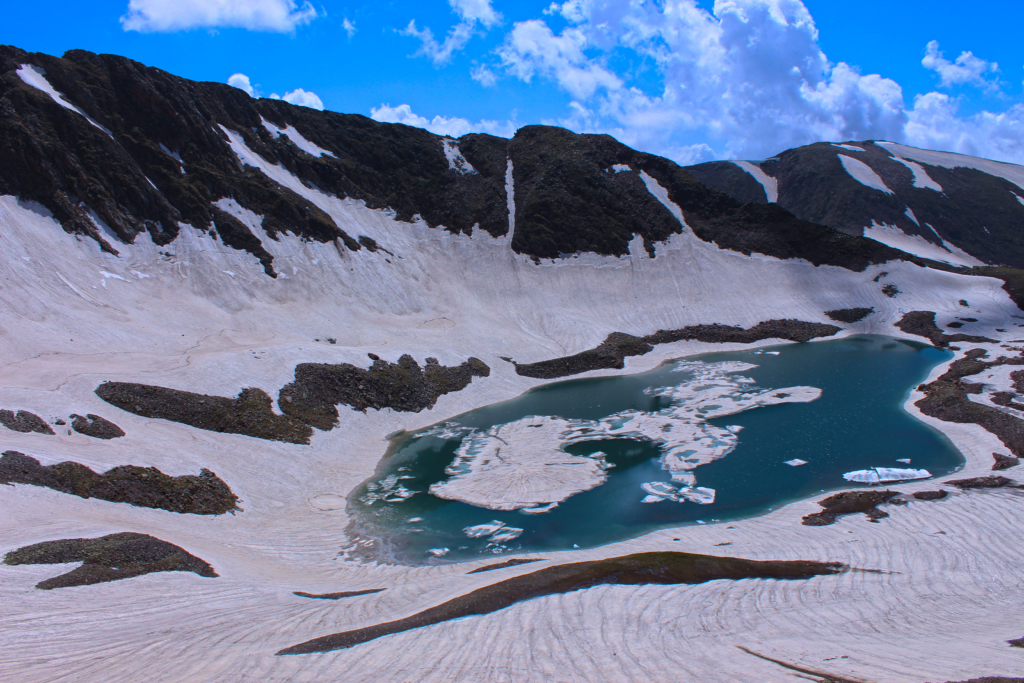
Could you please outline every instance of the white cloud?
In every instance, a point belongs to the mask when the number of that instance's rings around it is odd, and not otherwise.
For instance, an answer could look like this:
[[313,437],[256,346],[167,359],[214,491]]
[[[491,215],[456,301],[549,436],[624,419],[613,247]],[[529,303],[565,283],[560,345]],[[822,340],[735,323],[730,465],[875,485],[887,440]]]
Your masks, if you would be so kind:
[[586,99],[592,97],[601,88],[613,91],[621,88],[623,83],[617,76],[583,53],[588,41],[582,29],[570,28],[556,36],[542,20],[530,20],[517,23],[497,53],[506,72],[529,83],[535,74],[550,78],[575,97]]
[[270,94],[270,99],[279,99],[298,106],[306,107],[322,111],[324,106],[321,100],[315,93],[303,90],[302,88],[298,88],[281,96],[276,93]]
[[474,123],[464,118],[436,116],[432,119],[428,119],[413,112],[411,106],[407,104],[403,104],[393,107],[387,104],[371,109],[371,118],[377,121],[391,123],[398,123],[426,129],[436,134],[457,138],[469,133],[477,132],[511,138],[518,126],[512,121],[501,122],[489,120],[482,120]]
[[920,147],[954,152],[1017,163],[1024,163],[1024,150],[1021,145],[1024,140],[1024,104],[1018,103],[1011,106],[1004,112],[994,113],[986,111],[964,118],[957,116],[957,101],[944,93],[932,92],[916,97],[906,127],[904,141],[908,144]]
[[233,87],[243,90],[251,97],[255,97],[256,95],[254,87],[251,84],[249,77],[242,73],[235,73],[227,79],[227,84]]
[[[630,145],[689,162],[712,158],[763,158],[779,151],[821,140],[886,139],[961,151],[968,149],[1001,159],[1024,161],[1024,137],[1021,133],[1024,105],[1016,105],[1001,114],[982,113],[968,118],[958,118],[954,101],[935,92],[918,98],[908,109],[899,83],[876,74],[864,75],[848,63],[832,63],[821,49],[814,19],[801,0],[716,0],[711,12],[700,7],[695,0],[568,0],[550,5],[543,13],[563,17],[570,25],[556,33],[542,18],[516,22],[490,61],[474,66],[472,78],[489,86],[502,75],[526,82],[546,79],[573,98],[566,116],[548,122],[582,132],[610,133]],[[944,83],[992,84],[997,66],[965,52],[954,62],[946,61],[932,42],[924,65],[937,71]]]
[[464,21],[478,21],[484,26],[490,28],[500,23],[502,19],[501,15],[492,8],[490,0],[449,0],[449,3],[455,13]]
[[959,84],[972,84],[992,88],[998,84],[985,78],[986,74],[993,74],[999,71],[997,62],[989,62],[974,56],[972,52],[964,51],[953,63],[944,58],[943,54],[939,49],[939,43],[933,40],[926,45],[926,56],[921,60],[924,67],[937,73],[940,77],[940,85],[946,87]]
[[341,27],[345,30],[347,34],[350,39],[353,37],[357,30],[355,24],[346,17],[343,21]]
[[306,1],[300,6],[293,0],[130,0],[127,13],[120,19],[125,31],[156,32],[168,32],[200,28],[243,28],[257,31],[290,32],[320,15],[310,2]]
[[501,23],[502,16],[493,9],[490,0],[449,0],[452,9],[461,20],[450,31],[443,42],[438,42],[430,28],[418,29],[413,19],[406,27],[398,33],[420,39],[421,47],[414,56],[426,56],[438,66],[448,63],[454,54],[462,50],[477,32],[477,25],[489,28]]

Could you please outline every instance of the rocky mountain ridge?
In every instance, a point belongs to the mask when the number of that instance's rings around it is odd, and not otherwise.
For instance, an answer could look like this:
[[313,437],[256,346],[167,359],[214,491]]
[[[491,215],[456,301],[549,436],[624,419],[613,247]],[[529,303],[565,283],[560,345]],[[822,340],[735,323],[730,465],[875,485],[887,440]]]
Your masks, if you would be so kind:
[[[66,231],[91,237],[113,254],[146,231],[157,245],[170,245],[186,224],[256,256],[270,276],[276,275],[272,257],[262,242],[288,232],[319,242],[332,242],[352,251],[377,244],[348,233],[314,203],[239,160],[239,152],[254,154],[298,177],[305,187],[391,211],[399,221],[424,220],[430,227],[468,234],[477,229],[499,238],[513,225],[512,250],[538,258],[557,258],[584,252],[622,256],[634,235],[641,236],[648,254],[682,228],[678,219],[647,190],[652,181],[661,186],[697,236],[727,249],[861,269],[900,256],[888,247],[801,220],[777,207],[742,202],[707,186],[669,160],[630,149],[608,136],[576,134],[547,126],[526,126],[510,140],[475,133],[453,140],[399,124],[380,123],[362,116],[321,112],[270,99],[256,100],[229,85],[188,81],[122,57],[73,50],[58,58],[3,45],[0,49],[0,193],[40,203],[58,219]],[[256,233],[221,205],[225,198],[261,217],[262,234]]]

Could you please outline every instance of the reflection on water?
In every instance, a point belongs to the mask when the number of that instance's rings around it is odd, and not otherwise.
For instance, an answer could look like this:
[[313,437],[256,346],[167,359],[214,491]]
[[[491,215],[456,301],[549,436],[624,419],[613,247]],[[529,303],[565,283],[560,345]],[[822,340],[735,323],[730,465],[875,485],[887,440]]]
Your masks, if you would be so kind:
[[402,437],[375,476],[352,494],[349,505],[356,530],[381,544],[377,551],[402,561],[421,562],[431,558],[460,559],[518,551],[541,551],[600,545],[662,527],[756,515],[779,504],[845,485],[842,474],[860,469],[913,466],[941,476],[961,465],[962,457],[943,436],[901,409],[909,390],[924,379],[932,367],[952,356],[949,352],[886,337],[866,336],[750,351],[710,354],[670,363],[640,375],[567,381],[543,386],[513,400],[472,411],[443,424]]

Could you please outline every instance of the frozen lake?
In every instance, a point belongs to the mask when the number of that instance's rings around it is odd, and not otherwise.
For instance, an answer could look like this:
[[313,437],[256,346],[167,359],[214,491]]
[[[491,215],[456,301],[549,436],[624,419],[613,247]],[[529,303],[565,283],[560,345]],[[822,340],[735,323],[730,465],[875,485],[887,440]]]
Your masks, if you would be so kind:
[[859,337],[696,356],[664,364],[649,372],[628,376],[563,381],[542,386],[513,400],[477,409],[435,427],[398,437],[373,478],[355,490],[348,501],[355,529],[364,537],[375,539],[379,553],[404,562],[468,559],[519,552],[539,552],[601,545],[659,528],[748,517],[819,492],[862,485],[843,480],[844,473],[875,468],[917,469],[939,477],[960,467],[963,458],[943,435],[912,417],[902,407],[910,390],[952,353],[913,342],[878,336]]

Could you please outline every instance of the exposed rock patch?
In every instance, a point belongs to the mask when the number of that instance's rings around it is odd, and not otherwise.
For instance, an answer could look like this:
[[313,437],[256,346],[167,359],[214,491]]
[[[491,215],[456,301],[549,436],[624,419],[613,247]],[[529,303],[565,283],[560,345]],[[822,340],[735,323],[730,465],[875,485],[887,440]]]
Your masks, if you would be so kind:
[[299,591],[292,592],[297,596],[313,599],[336,600],[344,598],[353,597],[377,593],[386,590],[385,588],[378,588],[374,589],[369,589],[353,591],[325,593],[321,594],[315,594]]
[[344,404],[358,410],[391,408],[398,411],[417,412],[433,406],[440,395],[464,389],[476,377],[488,377],[490,368],[480,360],[473,357],[455,367],[441,366],[436,358],[427,358],[425,367],[421,368],[414,358],[406,353],[395,364],[374,356],[372,366],[366,370],[348,363],[339,365],[307,363],[298,365],[295,370],[295,381],[280,389],[278,404],[283,413],[294,419],[323,430],[330,430],[336,425],[339,415],[336,405]]
[[937,347],[946,347],[952,342],[993,343],[998,343],[995,340],[980,336],[960,334],[947,335],[935,323],[935,312],[929,311],[912,311],[907,313],[898,321],[894,325],[903,332],[927,338]]
[[483,566],[466,573],[471,574],[487,572],[496,570],[544,560],[539,558],[535,559],[527,559],[512,559],[502,562]]
[[85,418],[79,415],[72,415],[72,429],[77,432],[95,438],[108,440],[125,436],[125,432],[114,423],[100,416],[92,414],[88,414]]
[[36,585],[37,589],[47,590],[115,581],[149,573],[169,571],[185,571],[212,578],[219,576],[208,563],[194,556],[177,546],[145,534],[124,532],[93,539],[68,539],[45,542],[23,547],[5,554],[4,563],[10,565],[37,564],[54,564],[81,562],[81,566],[59,576],[42,581]]
[[807,579],[815,576],[839,573],[841,564],[804,561],[760,561],[672,552],[653,552],[579,563],[557,565],[490,585],[403,619],[317,638],[279,651],[279,655],[325,652],[351,647],[384,636],[467,616],[488,614],[532,598],[581,590],[599,585],[697,584],[720,579],[770,578],[775,579]]
[[803,518],[802,524],[810,526],[821,526],[833,524],[839,516],[857,513],[865,513],[872,522],[890,516],[885,512],[880,510],[876,507],[901,494],[897,491],[887,490],[880,491],[864,490],[840,492],[818,502],[825,509],[821,512],[809,514]]
[[927,501],[940,500],[946,498],[949,494],[943,490],[935,490],[933,491],[919,491],[912,494],[915,499]]
[[993,453],[993,457],[995,462],[992,467],[993,472],[1007,469],[1017,466],[1020,462],[1019,458],[1005,455],[997,453]]
[[44,434],[53,435],[54,431],[42,418],[30,412],[23,410],[13,411],[4,409],[0,411],[0,422],[6,427],[14,431],[25,433],[34,432]]
[[1002,476],[994,475],[990,475],[985,477],[978,477],[944,482],[945,485],[953,486],[962,490],[981,489],[1008,488],[1022,488],[1022,485],[1017,485],[1015,481]]
[[236,399],[212,396],[156,386],[124,382],[105,382],[94,391],[100,398],[117,407],[140,416],[175,421],[201,429],[224,433],[241,434],[258,438],[308,445],[313,430],[309,426],[292,417],[273,413],[271,397],[258,388],[244,388]]
[[926,394],[914,404],[925,414],[948,422],[977,424],[999,438],[1015,457],[1024,456],[1024,421],[997,408],[972,401],[967,394],[982,393],[981,385],[964,382],[963,379],[999,365],[1024,365],[1024,357],[1010,358],[1002,357],[990,362],[981,361],[988,353],[982,349],[974,349],[967,352],[965,357],[952,363],[947,371],[932,383],[921,385],[917,388]]
[[5,451],[0,459],[0,484],[25,484],[49,488],[83,498],[92,498],[179,513],[212,515],[225,513],[237,508],[238,498],[222,480],[209,470],[203,468],[199,475],[185,475],[174,477],[164,474],[157,469],[134,466],[120,466],[99,474],[84,465],[74,462],[66,462],[44,467],[36,459],[15,451]]
[[769,320],[748,329],[715,324],[690,326],[676,330],[662,330],[644,337],[637,337],[619,332],[611,333],[598,347],[569,356],[527,364],[514,364],[518,375],[546,379],[564,377],[598,369],[623,369],[625,357],[643,355],[653,350],[654,345],[689,340],[713,343],[751,343],[762,340],[776,338],[799,342],[836,334],[842,329],[833,325],[792,320]]
[[874,307],[868,308],[859,308],[841,309],[826,311],[825,315],[829,318],[835,321],[850,324],[859,322],[874,312]]

